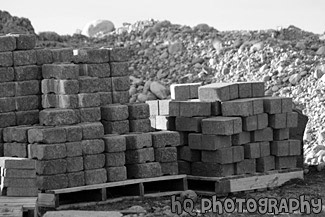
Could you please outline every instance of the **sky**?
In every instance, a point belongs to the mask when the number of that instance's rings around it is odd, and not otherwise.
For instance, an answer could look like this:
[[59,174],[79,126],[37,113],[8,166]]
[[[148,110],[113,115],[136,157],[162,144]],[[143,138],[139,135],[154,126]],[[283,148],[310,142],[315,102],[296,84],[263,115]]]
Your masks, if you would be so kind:
[[43,31],[54,31],[60,34],[71,34],[75,33],[77,29],[83,29],[86,23],[95,20],[102,19],[112,21],[116,27],[121,26],[123,22],[133,23],[137,21],[150,19],[161,20],[168,20],[175,24],[194,26],[201,23],[205,23],[216,28],[218,31],[229,30],[256,30],[284,28],[293,25],[298,27],[304,30],[320,34],[325,32],[325,0],[203,0],[197,1],[187,0],[95,0],[89,1],[79,0],[57,0],[53,1],[43,0],[0,0],[0,10],[4,10],[15,16],[28,18],[31,22],[37,34]]

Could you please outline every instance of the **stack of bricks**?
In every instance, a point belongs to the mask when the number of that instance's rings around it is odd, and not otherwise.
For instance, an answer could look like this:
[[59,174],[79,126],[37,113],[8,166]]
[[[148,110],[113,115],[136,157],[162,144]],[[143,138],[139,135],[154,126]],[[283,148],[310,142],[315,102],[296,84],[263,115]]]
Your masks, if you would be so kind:
[[18,158],[2,157],[0,160],[0,181],[1,179],[0,188],[0,195],[11,196],[33,197],[37,196],[38,192],[36,182],[36,178],[35,161],[30,159],[22,158]]

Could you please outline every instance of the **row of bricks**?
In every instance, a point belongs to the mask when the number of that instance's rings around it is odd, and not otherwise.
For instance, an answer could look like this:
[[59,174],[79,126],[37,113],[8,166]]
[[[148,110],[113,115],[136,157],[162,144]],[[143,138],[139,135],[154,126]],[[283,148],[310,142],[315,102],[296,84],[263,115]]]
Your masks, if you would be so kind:
[[244,159],[243,161],[235,163],[225,164],[201,162],[188,162],[182,160],[178,161],[179,170],[179,174],[185,174],[198,176],[217,177],[225,177],[234,175],[253,174],[257,172],[263,173],[268,171],[286,169],[297,168],[297,156],[287,156],[283,157],[269,156],[259,158],[255,159]]
[[3,113],[15,111],[25,111],[32,110],[41,109],[40,102],[41,102],[41,98],[40,95],[29,95],[27,96],[7,97],[0,98],[0,113]]
[[41,84],[40,80],[28,80],[30,81],[26,81],[8,82],[0,83],[0,97],[10,97],[17,96],[36,95],[40,95],[41,93],[40,84]]
[[42,76],[42,71],[40,66],[32,65],[27,65],[29,66],[11,67],[0,67],[0,82],[20,81],[33,80],[41,80]]
[[6,35],[0,36],[0,52],[12,51],[17,50],[29,50],[35,48],[36,44],[36,36],[32,34],[9,34],[11,35]]
[[[0,113],[0,129],[12,126],[24,125],[28,125],[35,124],[39,123],[39,110],[28,110],[26,111],[20,111],[12,112]],[[0,137],[1,139],[1,135]]]

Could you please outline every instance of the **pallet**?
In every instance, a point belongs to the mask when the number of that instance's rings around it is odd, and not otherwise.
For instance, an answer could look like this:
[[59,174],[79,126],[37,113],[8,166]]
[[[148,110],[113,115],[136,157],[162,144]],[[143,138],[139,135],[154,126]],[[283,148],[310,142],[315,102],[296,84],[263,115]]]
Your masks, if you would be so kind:
[[235,194],[239,192],[250,192],[258,190],[265,190],[274,188],[279,187],[289,180],[294,179],[303,179],[304,177],[303,170],[299,168],[294,169],[278,170],[271,171],[264,173],[260,173],[241,175],[225,177],[213,177],[187,176],[188,180],[188,188],[195,191],[201,195],[209,196],[213,195],[222,196],[226,196],[231,193]]
[[115,200],[119,198],[138,198],[143,199],[144,197],[161,196],[166,196],[178,194],[187,189],[187,175],[173,175],[171,176],[166,176],[150,178],[126,180],[124,181],[115,182],[84,186],[62,189],[48,191],[44,193],[39,193],[37,203],[37,209],[45,208],[48,210],[54,210],[75,207],[84,204],[89,205],[96,204],[110,200]]
[[24,216],[34,216],[35,207],[37,198],[35,197],[14,197],[0,196],[0,217],[5,216],[21,217]]

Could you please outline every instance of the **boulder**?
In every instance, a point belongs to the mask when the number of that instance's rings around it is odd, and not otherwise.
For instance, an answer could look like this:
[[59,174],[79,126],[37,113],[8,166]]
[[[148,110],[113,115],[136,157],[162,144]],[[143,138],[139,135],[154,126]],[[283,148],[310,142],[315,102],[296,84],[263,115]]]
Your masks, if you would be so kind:
[[20,18],[12,15],[6,11],[1,11],[0,9],[0,33],[6,34],[11,33],[18,33],[31,34],[35,34],[34,28],[33,27],[29,19],[25,18]]
[[151,82],[150,87],[150,91],[156,96],[157,96],[158,99],[166,99],[167,97],[167,90],[165,86],[160,83],[156,81],[152,81],[154,82]]
[[111,21],[107,20],[94,20],[94,21],[87,23],[84,27],[81,34],[90,37],[95,37],[102,34],[106,34],[111,32],[115,30],[115,26],[114,25]]

